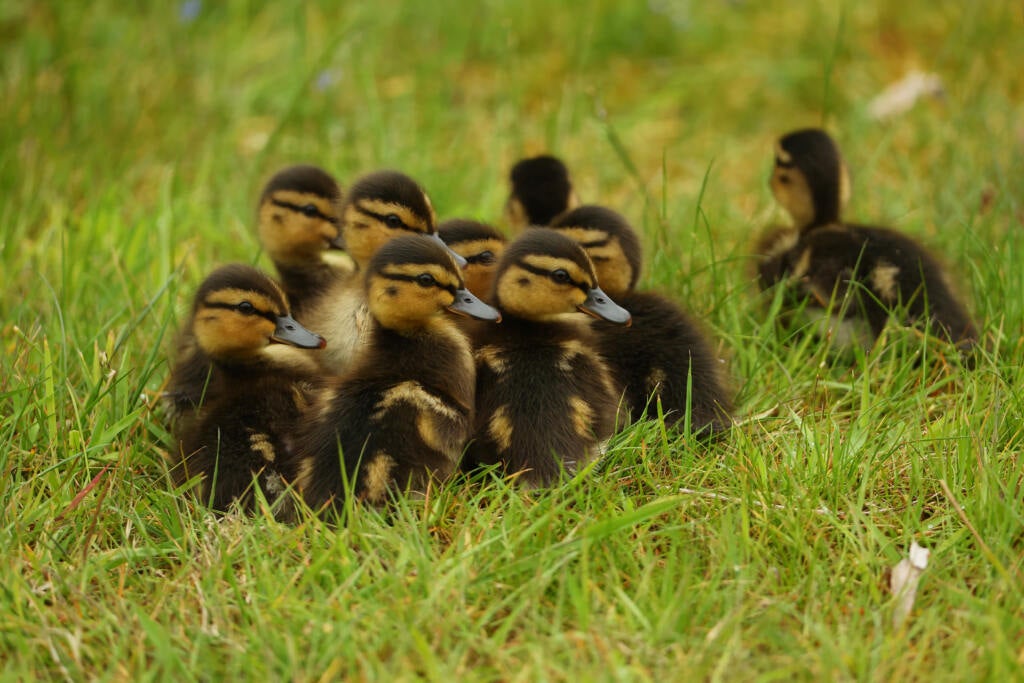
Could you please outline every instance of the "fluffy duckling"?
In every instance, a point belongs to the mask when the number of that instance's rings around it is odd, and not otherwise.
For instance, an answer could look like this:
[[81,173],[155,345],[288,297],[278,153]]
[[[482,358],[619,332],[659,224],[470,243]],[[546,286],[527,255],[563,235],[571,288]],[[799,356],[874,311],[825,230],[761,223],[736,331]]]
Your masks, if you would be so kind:
[[466,451],[466,468],[500,463],[508,473],[522,472],[520,481],[531,487],[552,484],[564,469],[570,472],[594,458],[600,442],[614,433],[619,398],[605,364],[595,350],[592,332],[579,311],[619,324],[628,324],[631,316],[599,289],[593,265],[579,244],[555,231],[538,228],[529,230],[509,245],[499,262],[491,298],[504,317],[500,326],[478,327],[474,335],[477,376],[477,397],[474,436]]
[[494,274],[499,260],[505,249],[507,241],[504,235],[488,224],[466,219],[449,219],[438,225],[438,234],[447,246],[465,259],[467,264],[463,270],[466,288],[480,296],[487,297],[492,288]]
[[519,160],[512,168],[510,174],[511,191],[505,207],[505,219],[510,227],[515,231],[531,226],[546,226],[555,216],[578,205],[579,201],[573,188],[568,169],[560,159],[548,154]]
[[820,129],[803,129],[784,135],[778,142],[770,185],[777,200],[792,218],[796,229],[771,231],[758,242],[757,254],[760,285],[765,288],[783,280],[797,283],[793,291],[805,315],[822,324],[828,334],[841,346],[857,342],[869,349],[892,315],[905,324],[928,320],[934,333],[964,350],[972,348],[978,339],[977,329],[953,289],[940,262],[915,240],[891,229],[842,222],[840,213],[849,195],[848,174],[836,143]]
[[267,182],[260,197],[258,213],[258,233],[264,249],[274,263],[294,314],[300,318],[304,308],[333,282],[348,275],[354,268],[352,261],[344,252],[340,231],[340,212],[341,190],[334,178],[321,168],[308,165],[296,165],[281,170]]
[[179,485],[198,475],[203,479],[194,493],[215,510],[224,511],[236,500],[247,510],[254,504],[253,478],[270,501],[285,489],[278,467],[288,451],[289,434],[306,405],[306,395],[317,368],[307,353],[294,349],[323,349],[324,339],[301,326],[290,316],[285,295],[275,282],[251,266],[236,264],[218,268],[200,286],[195,296],[191,319],[182,335],[183,351],[172,372],[170,383],[194,408],[172,427],[177,446],[172,457],[171,477]]
[[634,420],[645,414],[654,415],[659,400],[668,425],[680,425],[690,408],[691,432],[705,436],[721,433],[731,424],[732,405],[719,360],[711,343],[699,324],[670,300],[653,293],[634,291],[641,269],[642,249],[639,237],[623,216],[607,208],[587,205],[579,207],[556,218],[550,227],[578,241],[593,261],[599,282],[606,293],[632,313],[633,323],[628,329],[598,319],[592,323],[598,337],[597,347],[607,363],[618,386],[623,387],[625,404]]
[[[342,204],[342,239],[356,267],[352,275],[329,286],[311,307],[303,312],[302,322],[324,334],[331,344],[319,360],[326,371],[339,374],[345,371],[356,355],[368,318],[363,282],[363,276],[372,258],[383,245],[399,236],[411,234],[425,235],[444,246],[437,234],[435,213],[425,191],[411,178],[396,171],[380,171],[363,176],[351,186]],[[460,267],[466,265],[461,256],[453,255]]]
[[418,234],[395,238],[379,249],[367,266],[364,282],[371,320],[366,342],[348,373],[333,384],[319,399],[300,435],[295,474],[297,487],[312,508],[336,507],[344,500],[347,481],[360,499],[379,505],[391,494],[406,489],[424,491],[431,479],[442,480],[454,471],[470,432],[475,390],[473,361],[468,340],[456,327],[451,312],[488,320],[500,320],[499,312],[469,293],[453,256],[435,240]]

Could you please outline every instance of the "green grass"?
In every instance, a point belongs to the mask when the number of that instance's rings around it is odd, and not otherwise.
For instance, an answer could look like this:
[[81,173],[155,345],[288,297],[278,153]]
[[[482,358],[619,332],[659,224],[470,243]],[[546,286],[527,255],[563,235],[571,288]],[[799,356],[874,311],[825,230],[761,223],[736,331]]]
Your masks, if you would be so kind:
[[[1022,465],[1024,274],[1024,121],[1020,8],[1013,3],[879,3],[595,2],[571,12],[537,0],[477,3],[204,3],[194,21],[180,21],[178,7],[145,9],[99,2],[0,4],[0,259],[4,284],[0,320],[0,655],[4,679],[186,679],[681,680],[1024,680],[1024,477]],[[441,216],[499,217],[510,163],[544,149],[568,160],[583,198],[620,209],[643,231],[649,259],[643,285],[671,294],[708,323],[730,361],[742,424],[710,448],[669,437],[656,422],[629,429],[595,470],[549,492],[525,494],[501,482],[453,483],[388,515],[358,507],[340,531],[313,520],[289,528],[264,517],[220,520],[168,485],[161,459],[167,438],[155,402],[168,369],[169,342],[200,279],[217,263],[235,259],[262,264],[252,222],[259,185],[281,164],[319,162],[345,180],[378,167],[397,167],[422,180]],[[851,219],[893,224],[931,244],[949,263],[987,335],[988,349],[972,373],[943,363],[941,345],[894,328],[866,358],[834,361],[820,346],[781,339],[751,285],[746,257],[753,234],[778,217],[766,183],[773,137],[797,126],[822,124],[836,134],[855,176]],[[887,123],[871,121],[866,102],[912,66],[940,73],[948,91]],[[894,631],[885,575],[914,539],[933,551],[909,622]]]

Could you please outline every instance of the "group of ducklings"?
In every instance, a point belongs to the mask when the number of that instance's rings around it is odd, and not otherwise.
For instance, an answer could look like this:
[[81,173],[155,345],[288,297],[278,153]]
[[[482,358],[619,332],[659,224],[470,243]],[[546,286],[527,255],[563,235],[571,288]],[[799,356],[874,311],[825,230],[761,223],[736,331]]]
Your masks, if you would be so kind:
[[[173,431],[171,476],[216,510],[253,509],[260,497],[290,519],[296,498],[318,512],[337,510],[350,495],[377,505],[402,492],[420,492],[458,472],[493,465],[527,487],[546,486],[598,457],[607,438],[632,421],[657,415],[699,437],[713,437],[731,426],[732,399],[715,344],[697,321],[669,298],[636,289],[642,262],[640,238],[624,217],[607,207],[580,204],[564,163],[552,156],[523,159],[512,168],[505,220],[518,235],[512,240],[490,225],[460,218],[439,223],[422,186],[401,172],[381,171],[359,178],[344,194],[331,174],[313,166],[284,168],[267,183],[258,202],[259,237],[278,272],[280,284],[250,265],[219,267],[198,287],[189,321],[181,332],[166,395]],[[755,258],[761,287],[785,287],[791,314],[813,317],[829,334],[863,325],[855,334],[873,341],[888,318],[898,314],[907,322],[927,317],[937,333],[966,349],[977,341],[977,332],[936,261],[916,241],[890,230],[843,223],[839,214],[850,186],[838,149],[826,132],[810,128],[780,138],[770,186],[795,226],[770,230],[758,243]]]

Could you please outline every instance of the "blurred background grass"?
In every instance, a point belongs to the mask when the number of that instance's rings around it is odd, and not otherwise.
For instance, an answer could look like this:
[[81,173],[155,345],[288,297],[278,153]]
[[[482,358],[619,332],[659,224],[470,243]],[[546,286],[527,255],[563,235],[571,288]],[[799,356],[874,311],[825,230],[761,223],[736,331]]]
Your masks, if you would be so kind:
[[[545,2],[206,2],[130,5],[100,2],[7,2],[0,4],[0,254],[4,285],[0,308],[0,458],[4,547],[11,549],[1,621],[7,675],[134,677],[146,670],[195,677],[257,671],[310,678],[331,671],[368,676],[481,674],[491,678],[603,676],[661,679],[687,669],[699,677],[912,678],[919,667],[955,679],[1019,675],[1024,642],[1020,626],[1021,429],[1022,225],[1024,221],[1024,50],[1019,3],[598,1],[560,6]],[[543,150],[560,154],[573,169],[581,197],[621,210],[643,231],[649,264],[643,282],[670,293],[709,323],[731,363],[743,416],[771,411],[776,420],[751,422],[710,453],[642,428],[626,434],[594,487],[571,488],[538,505],[507,492],[443,493],[439,512],[410,507],[408,527],[367,518],[337,536],[252,526],[208,528],[209,517],[166,492],[160,461],[162,427],[148,408],[166,374],[167,342],[200,278],[218,262],[262,260],[253,228],[256,196],[263,181],[284,163],[317,162],[345,181],[386,166],[409,172],[426,186],[440,215],[498,219],[512,161]],[[778,216],[766,184],[774,138],[804,125],[824,125],[838,138],[854,175],[850,219],[898,226],[928,242],[945,258],[990,337],[991,357],[966,378],[906,362],[919,343],[901,334],[856,368],[831,367],[815,348],[791,352],[777,344],[749,284],[746,256],[752,235]],[[913,536],[930,544],[948,565],[935,571],[911,644],[885,632],[874,610],[885,598],[877,578]],[[946,91],[887,121],[872,119],[867,102],[915,68],[939,74]],[[666,516],[657,497],[681,487],[710,492]],[[938,484],[947,479],[981,532],[971,535]],[[454,603],[450,627],[429,625]],[[355,630],[331,636],[335,617]],[[439,641],[450,663],[429,656]],[[258,643],[284,639],[263,653]]]

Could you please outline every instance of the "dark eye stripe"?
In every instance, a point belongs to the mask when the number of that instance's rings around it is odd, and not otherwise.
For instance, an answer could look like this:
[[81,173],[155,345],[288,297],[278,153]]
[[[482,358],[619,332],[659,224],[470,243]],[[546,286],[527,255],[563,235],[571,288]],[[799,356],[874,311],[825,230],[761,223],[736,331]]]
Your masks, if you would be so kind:
[[[395,280],[419,283],[418,276],[409,275],[394,273],[385,273],[387,272],[381,274],[386,278]],[[457,290],[455,286],[444,284],[435,280],[435,281],[431,286],[446,290],[455,297]]]
[[[203,305],[208,308],[216,308],[237,311],[239,307],[235,304],[232,304],[220,302],[214,302],[204,301]],[[273,313],[260,310],[261,309],[255,308],[252,314],[261,317],[277,325],[277,316]]]
[[[274,198],[271,198],[271,202],[275,205],[298,213],[303,213],[303,206]],[[326,215],[317,209],[315,211],[315,216],[338,226],[339,222],[338,219]]]
[[[358,211],[383,223],[387,224],[387,216],[396,214],[382,214],[374,212],[359,206],[356,206]],[[419,234],[423,234],[423,231],[407,224],[399,218],[401,225],[397,228]]]
[[588,242],[582,242],[581,245],[585,248],[593,248],[600,247],[608,245],[611,239],[609,236],[605,238],[600,240],[596,240]]
[[[554,272],[542,268],[538,268],[524,262],[518,262],[518,265],[529,272],[541,276],[551,278],[553,273]],[[570,284],[584,292],[588,292],[591,288],[590,284],[578,282],[570,277],[570,280],[564,284]]]

